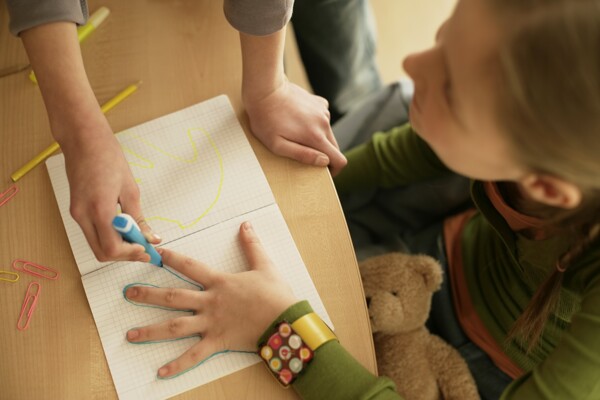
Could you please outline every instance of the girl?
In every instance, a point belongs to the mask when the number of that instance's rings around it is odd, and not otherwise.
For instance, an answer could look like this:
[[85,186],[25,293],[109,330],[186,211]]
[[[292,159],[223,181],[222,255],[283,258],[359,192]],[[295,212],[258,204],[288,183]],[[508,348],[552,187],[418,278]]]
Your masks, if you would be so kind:
[[[377,209],[388,221],[394,217],[402,223],[393,233],[412,251],[426,251],[439,257],[446,268],[448,289],[433,304],[430,326],[458,349],[468,362],[483,398],[528,399],[600,399],[600,246],[597,240],[600,205],[599,152],[600,108],[600,0],[459,0],[452,16],[439,31],[435,47],[407,58],[404,65],[416,86],[410,109],[410,124],[374,136],[370,141],[348,152],[348,165],[335,181],[341,194],[377,189],[371,203],[348,211],[350,226],[360,226],[367,235],[352,232],[356,244],[364,238],[376,243],[387,239],[391,231],[361,218],[361,211]],[[172,376],[221,349],[254,350],[260,333],[267,338],[273,331],[273,324],[283,319],[292,322],[311,311],[305,302],[297,303],[268,260],[249,224],[244,224],[239,234],[252,268],[249,272],[233,276],[219,273],[165,249],[164,262],[205,284],[206,292],[200,297],[191,292],[179,292],[183,309],[195,302],[197,310],[220,310],[196,313],[197,325],[179,333],[167,332],[165,324],[128,331],[131,342],[200,333],[204,339],[178,359],[160,369],[159,376]],[[323,342],[292,384],[303,399],[400,398],[388,379],[371,376],[334,340]],[[412,196],[419,207],[436,203],[416,196],[419,181],[432,193],[445,192],[439,182],[461,183],[451,173],[469,178],[474,207],[455,213],[463,204],[460,189],[452,204],[421,212],[428,218],[420,221],[415,212],[397,211],[379,201],[385,196],[389,204]],[[127,296],[151,304],[163,304],[160,289],[130,288]],[[239,310],[235,304],[247,304],[246,310]],[[239,330],[239,324],[253,329]]]

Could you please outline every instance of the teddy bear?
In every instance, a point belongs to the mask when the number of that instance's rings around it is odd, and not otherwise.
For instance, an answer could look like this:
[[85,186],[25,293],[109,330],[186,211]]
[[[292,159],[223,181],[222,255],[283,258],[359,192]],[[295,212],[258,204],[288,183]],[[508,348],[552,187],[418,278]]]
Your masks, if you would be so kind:
[[380,375],[388,377],[394,381],[398,391],[406,400],[458,399],[462,400],[479,399],[476,385],[466,363],[456,350],[439,337],[430,333],[425,325],[430,310],[432,294],[440,288],[442,280],[442,269],[438,262],[429,256],[398,253],[389,253],[370,258],[360,263],[360,270],[367,302],[376,353],[377,363]]

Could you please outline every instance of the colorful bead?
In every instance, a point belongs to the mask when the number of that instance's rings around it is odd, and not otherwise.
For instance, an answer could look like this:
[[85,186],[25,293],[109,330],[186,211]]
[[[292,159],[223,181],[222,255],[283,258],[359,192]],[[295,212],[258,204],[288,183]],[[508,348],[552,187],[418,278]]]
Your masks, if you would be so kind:
[[279,371],[282,367],[282,363],[280,359],[276,357],[274,357],[269,361],[269,365],[272,370],[275,371]]
[[299,353],[300,359],[304,362],[306,363],[307,362],[312,358],[313,352],[308,347],[304,346],[300,349]]
[[269,347],[270,347],[274,350],[276,350],[282,345],[283,341],[282,337],[278,334],[273,334],[275,335],[272,335],[268,342]]
[[303,366],[303,362],[298,358],[292,358],[289,362],[288,366],[293,373],[297,374],[302,370]]
[[286,369],[282,369],[279,374],[279,378],[284,385],[289,385],[293,379],[294,377],[293,373],[290,370]]
[[294,334],[290,336],[288,340],[288,343],[291,348],[295,350],[299,348],[302,344],[303,343],[301,338],[298,334]]
[[280,325],[278,330],[280,335],[284,338],[288,337],[292,332],[291,324],[290,326],[289,324],[284,322]]
[[292,350],[287,346],[281,346],[279,350],[279,355],[282,360],[288,360],[291,358],[292,354]]
[[273,350],[268,346],[266,345],[262,347],[260,353],[261,358],[262,358],[267,361],[271,359],[273,355]]

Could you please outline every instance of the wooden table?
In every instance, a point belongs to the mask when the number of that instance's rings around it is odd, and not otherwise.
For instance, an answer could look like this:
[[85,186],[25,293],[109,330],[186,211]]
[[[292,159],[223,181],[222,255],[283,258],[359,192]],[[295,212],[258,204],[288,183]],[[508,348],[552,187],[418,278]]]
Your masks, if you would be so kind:
[[[18,332],[16,324],[27,286],[34,278],[23,273],[17,283],[0,282],[0,399],[113,399],[116,394],[92,316],[59,213],[45,166],[40,165],[17,183],[19,193],[0,209],[0,270],[11,270],[12,260],[21,258],[60,269],[60,280],[44,284],[44,292],[28,330]],[[101,27],[81,45],[91,84],[101,105],[127,85],[142,80],[143,84],[139,90],[106,115],[116,132],[221,94],[228,95],[245,130],[249,134],[247,119],[241,104],[241,59],[238,34],[224,19],[221,1],[89,0],[91,11],[105,4],[112,12]],[[335,326],[340,340],[367,369],[376,371],[375,359],[359,272],[344,218],[327,169],[310,167],[273,155],[252,137],[248,135],[295,241]],[[9,175],[53,141],[39,89],[27,79],[27,70],[0,78],[0,193],[12,186]],[[257,365],[180,395],[177,399],[283,399],[296,397],[293,391],[283,391],[262,365]],[[29,64],[21,42],[7,33],[8,15],[3,1],[0,5],[0,70]]]

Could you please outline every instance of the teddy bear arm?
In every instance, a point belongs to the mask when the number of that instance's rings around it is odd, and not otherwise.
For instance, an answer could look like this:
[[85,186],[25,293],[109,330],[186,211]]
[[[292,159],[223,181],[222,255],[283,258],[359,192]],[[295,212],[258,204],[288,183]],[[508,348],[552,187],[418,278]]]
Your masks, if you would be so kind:
[[447,400],[473,400],[480,399],[475,382],[465,361],[456,349],[455,349],[436,335],[430,335],[430,344],[428,347],[428,355],[432,369],[437,378],[438,385],[443,395],[443,398]]
[[436,377],[431,369],[429,361],[425,355],[426,351],[424,347],[428,333],[422,330],[411,334],[383,335],[377,335],[374,340],[378,363],[379,373],[392,379],[396,384],[398,393],[408,400],[437,400],[441,399]]

